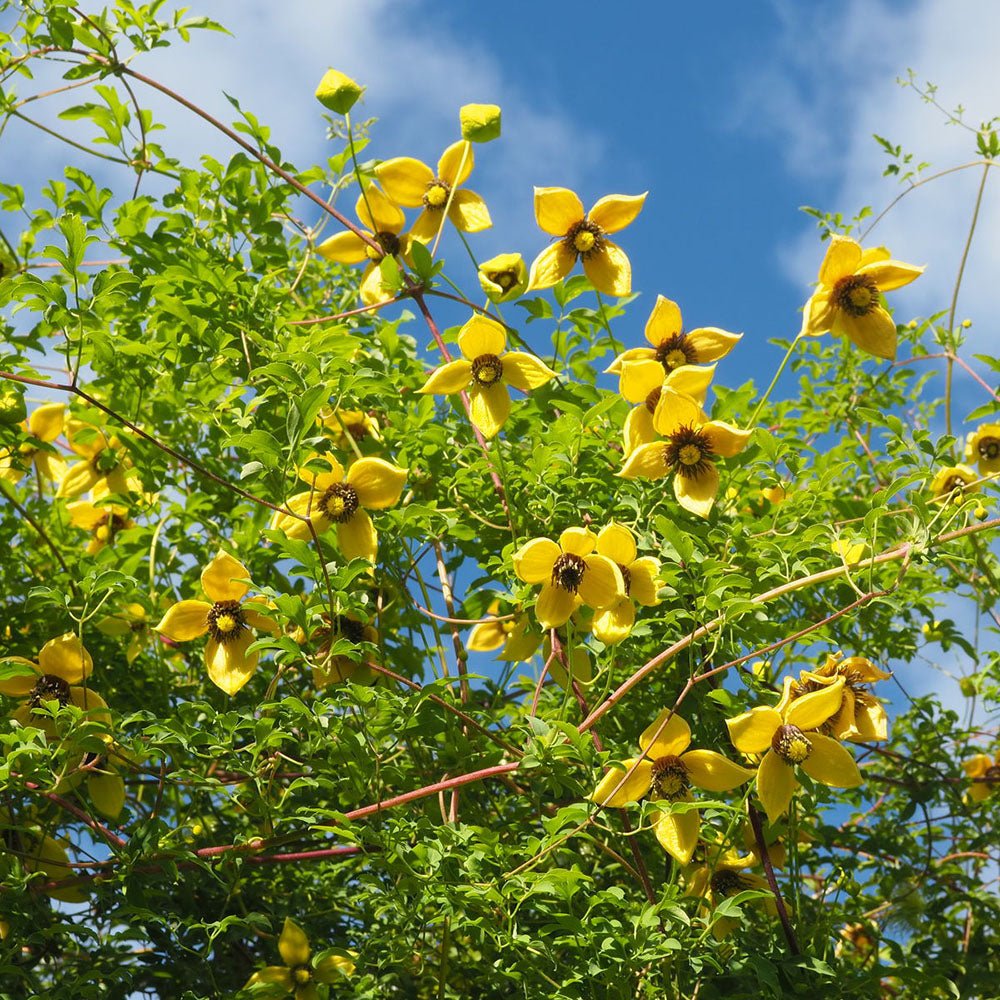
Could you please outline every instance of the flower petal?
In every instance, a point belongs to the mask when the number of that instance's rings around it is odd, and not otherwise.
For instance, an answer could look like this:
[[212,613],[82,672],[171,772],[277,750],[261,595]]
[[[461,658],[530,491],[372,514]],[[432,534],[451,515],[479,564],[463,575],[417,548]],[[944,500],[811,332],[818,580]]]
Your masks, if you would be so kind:
[[448,213],[448,217],[457,228],[463,232],[480,232],[492,227],[492,220],[487,205],[481,196],[468,189],[454,191]]
[[564,236],[577,223],[583,220],[585,215],[584,207],[578,196],[571,190],[559,187],[534,187],[534,205],[536,221],[539,227],[545,232],[555,236]]
[[760,706],[733,718],[727,719],[726,723],[731,741],[736,749],[743,753],[752,754],[761,753],[770,748],[773,737],[783,722],[782,716],[773,708],[766,706]]
[[633,222],[642,209],[648,192],[637,196],[617,195],[608,195],[601,198],[595,203],[588,215],[589,220],[599,226],[607,233],[614,233],[620,231]]
[[644,403],[651,392],[661,388],[665,378],[663,366],[655,359],[648,358],[632,361],[624,361],[620,366],[619,392],[625,399],[634,404]]
[[624,597],[624,581],[618,566],[611,560],[596,553],[584,557],[586,568],[578,590],[580,598],[591,608],[602,609],[616,602]]
[[754,777],[755,771],[738,765],[717,752],[705,749],[696,749],[683,754],[682,761],[686,768],[693,784],[700,788],[714,792],[728,792]]
[[383,232],[400,233],[405,223],[405,214],[379,187],[372,185],[363,190],[356,203],[356,214],[360,221],[374,234]]
[[61,636],[51,639],[43,646],[38,655],[38,665],[41,673],[58,676],[70,684],[76,684],[90,676],[94,662],[76,634],[68,632]]
[[474,154],[472,144],[466,140],[459,140],[445,149],[438,162],[438,177],[452,188],[460,187],[469,177],[474,167]]
[[595,614],[592,625],[592,632],[601,642],[607,645],[614,645],[628,637],[633,627],[635,620],[635,609],[632,600],[626,597]]
[[234,639],[221,643],[211,637],[207,640],[205,650],[206,666],[210,680],[227,694],[231,696],[236,694],[250,679],[257,665],[259,655],[255,652],[248,654],[247,649],[256,639],[249,630],[245,630]]
[[639,745],[646,755],[653,759],[664,756],[675,756],[681,754],[691,743],[691,732],[688,723],[681,717],[669,709],[663,709],[639,737]]
[[441,208],[432,209],[428,208],[421,212],[410,228],[409,234],[411,238],[426,244],[432,242],[437,236],[444,222],[444,216]]
[[28,429],[32,436],[48,443],[55,441],[62,433],[65,421],[65,403],[50,403],[38,407],[33,411],[28,420]]
[[383,284],[381,268],[372,261],[365,269],[362,276],[359,292],[362,302],[367,305],[374,305],[388,301],[393,297],[394,292]]
[[652,415],[644,404],[632,408],[627,415],[623,429],[623,451],[626,458],[641,445],[654,442],[658,438],[652,420]]
[[462,354],[470,363],[483,355],[502,355],[506,346],[506,330],[500,323],[488,317],[476,314],[463,325],[458,337],[458,343]]
[[665,383],[653,414],[654,426],[661,435],[669,436],[682,427],[699,427],[708,422],[708,418],[696,400],[677,391],[669,383]]
[[474,385],[469,393],[470,417],[471,421],[481,432],[486,439],[492,439],[502,428],[510,413],[511,402],[508,389],[501,381],[491,386]]
[[351,977],[354,973],[356,968],[355,963],[348,958],[340,955],[328,955],[317,962],[314,969],[314,977],[318,982],[327,984],[335,982],[342,976]]
[[635,560],[627,567],[630,574],[630,597],[644,606],[654,606],[659,603],[658,592],[663,584],[659,578],[660,561],[653,557],[642,557]]
[[414,208],[422,205],[425,192],[435,179],[432,169],[420,160],[410,157],[396,157],[385,161],[375,167],[376,178],[388,197],[399,205]]
[[842,236],[832,235],[825,256],[820,268],[818,278],[821,285],[832,287],[840,279],[854,273],[861,263],[862,253],[860,245],[852,239]]
[[601,529],[598,534],[596,546],[598,553],[607,557],[620,565],[628,566],[637,558],[637,549],[633,534],[626,526],[618,523],[612,522]]
[[888,737],[888,720],[886,711],[881,702],[870,696],[865,701],[856,703],[854,720],[857,731],[856,741],[885,741]]
[[816,729],[833,716],[840,709],[844,684],[844,677],[838,677],[835,682],[793,700],[789,705],[783,716],[785,722],[802,730]]
[[803,309],[803,318],[799,336],[815,336],[820,335],[830,330],[836,318],[837,310],[831,299],[831,290],[820,287],[807,301]]
[[507,635],[503,627],[504,623],[496,621],[478,623],[470,631],[465,647],[469,652],[490,652],[500,648],[504,645]]
[[513,569],[518,578],[527,583],[545,583],[550,581],[554,564],[561,554],[561,548],[549,538],[535,538],[524,544],[513,556]]
[[842,788],[852,788],[862,784],[862,777],[853,756],[836,740],[818,733],[810,732],[807,737],[812,745],[812,752],[800,765],[811,778],[827,785]]
[[675,495],[681,506],[690,512],[703,518],[708,517],[719,489],[719,473],[714,465],[710,465],[696,476],[675,475],[673,485]]
[[645,336],[647,340],[654,348],[682,332],[682,314],[678,304],[662,295],[658,295],[656,302],[645,325]]
[[349,559],[363,558],[373,563],[376,561],[378,540],[376,530],[365,508],[359,508],[348,521],[337,524],[337,532],[338,544],[344,556]]
[[15,698],[22,698],[30,694],[38,680],[41,673],[39,666],[26,658],[17,656],[0,658],[0,665],[15,663],[19,664],[26,672],[0,680],[0,694]]
[[527,614],[521,614],[515,621],[514,626],[507,638],[499,659],[506,661],[518,662],[530,659],[535,653],[543,638],[541,632],[534,628]]
[[665,453],[665,446],[663,442],[654,442],[638,446],[628,457],[619,475],[624,478],[638,478],[659,479],[667,475],[670,470],[666,462]]
[[349,468],[344,481],[356,490],[360,504],[365,508],[378,510],[387,508],[398,503],[409,472],[381,459],[373,457],[366,457],[357,460]]
[[770,823],[775,823],[787,810],[793,794],[799,783],[791,766],[787,764],[772,750],[767,753],[759,765],[757,779],[757,791]]
[[562,551],[568,553],[583,557],[594,551],[597,541],[596,535],[587,528],[581,527],[571,527],[564,530],[559,536],[559,544]]
[[286,994],[294,992],[296,986],[291,969],[285,966],[267,966],[253,973],[246,983],[244,989],[259,982],[282,987]]
[[106,818],[113,820],[117,819],[125,805],[125,789],[124,782],[119,774],[112,772],[91,772],[90,776],[87,781],[87,791],[94,806],[99,813]]
[[744,449],[753,433],[753,429],[741,429],[723,421],[710,421],[698,428],[707,438],[715,454],[725,458],[733,457]]
[[728,354],[742,338],[744,334],[736,334],[712,327],[703,327],[689,331],[686,335],[686,342],[689,347],[693,348],[697,364],[716,361]]
[[68,469],[60,484],[56,494],[57,498],[75,497],[91,489],[103,477],[96,470],[90,460],[73,463]]
[[557,628],[566,622],[581,602],[580,598],[575,594],[551,583],[544,583],[536,602],[535,610],[536,618],[544,628]]
[[866,275],[874,279],[879,291],[884,293],[906,285],[913,281],[925,271],[925,267],[912,265],[896,260],[883,260],[866,264],[859,268],[857,273]]
[[239,601],[247,594],[250,588],[246,581],[250,576],[249,570],[238,560],[221,550],[201,572],[201,582],[203,590],[212,602]]
[[327,260],[337,263],[351,265],[359,263],[367,259],[367,245],[358,235],[351,231],[347,231],[333,235],[325,240],[316,247],[317,253]]
[[158,625],[154,626],[155,631],[162,633],[170,639],[178,642],[189,641],[204,635],[208,630],[208,614],[212,609],[212,605],[203,601],[185,600],[176,603],[169,608]]
[[831,329],[834,334],[844,334],[857,346],[864,351],[885,360],[894,360],[896,356],[898,337],[895,323],[890,314],[880,305],[864,316],[852,316],[842,311],[838,313]]
[[652,773],[652,762],[644,759],[631,758],[624,761],[626,771],[614,766],[605,774],[590,797],[591,801],[608,808],[619,808],[627,804],[637,802],[647,794],[650,788]]
[[567,276],[574,266],[577,254],[560,241],[551,244],[540,252],[532,262],[529,275],[528,291],[538,290],[551,287]]
[[[672,856],[680,865],[686,865],[690,862],[698,842],[700,830],[700,814],[696,808],[682,812],[674,812],[660,811],[653,816],[652,823],[657,840],[666,852]],[[692,802],[693,798],[689,792],[682,797],[680,801]]]
[[422,393],[446,394],[459,392],[467,387],[472,378],[472,371],[471,362],[464,358],[446,363],[435,370],[428,378],[424,385],[417,392]]
[[717,366],[713,364],[707,366],[703,365],[687,364],[674,369],[666,376],[665,383],[668,387],[677,392],[690,397],[696,401],[700,406],[704,404],[706,395]]
[[608,368],[604,370],[604,374],[620,374],[622,366],[626,361],[651,360],[656,360],[655,351],[650,348],[641,347],[628,349],[619,354]]
[[616,244],[610,241],[605,241],[603,249],[583,258],[583,269],[591,283],[597,291],[610,296],[623,297],[631,294],[631,267],[629,259],[623,250]]
[[558,375],[540,360],[532,355],[521,352],[511,352],[503,355],[502,360],[504,381],[515,388],[525,392],[540,387]]

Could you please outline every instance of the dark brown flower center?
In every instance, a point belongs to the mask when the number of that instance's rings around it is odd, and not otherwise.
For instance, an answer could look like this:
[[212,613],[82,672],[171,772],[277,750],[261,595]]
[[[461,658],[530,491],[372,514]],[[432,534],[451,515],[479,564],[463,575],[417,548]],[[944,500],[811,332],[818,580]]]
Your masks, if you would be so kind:
[[114,539],[118,532],[129,525],[128,518],[113,512],[105,513],[99,523],[94,527],[93,532],[95,538],[102,542],[113,543]]
[[740,873],[731,869],[720,869],[713,874],[710,881],[710,886],[713,896],[717,898],[729,898],[748,888],[749,884]]
[[554,563],[551,578],[551,583],[572,593],[576,593],[586,572],[586,561],[581,557],[571,553],[562,553]]
[[28,698],[28,704],[33,709],[48,701],[57,701],[62,707],[70,703],[70,686],[67,681],[57,675],[45,674],[40,677],[32,689]]
[[958,492],[963,493],[968,483],[960,474],[954,474],[945,481],[944,488],[944,493],[947,495]]
[[697,479],[708,471],[714,462],[714,453],[709,439],[702,431],[690,426],[681,426],[669,437],[665,447],[664,456],[667,467],[685,478]]
[[451,189],[449,185],[439,178],[435,178],[432,182],[427,185],[423,198],[423,203],[426,208],[432,210],[442,210],[447,203]]
[[247,627],[243,610],[238,601],[221,601],[214,604],[208,614],[208,632],[216,642],[223,644],[235,641]]
[[660,399],[662,394],[662,387],[657,387],[648,394],[645,400],[645,406],[649,413],[653,414]]
[[362,642],[364,637],[364,625],[359,621],[344,615],[338,615],[336,619],[335,634],[346,639],[355,644]]
[[512,269],[493,273],[489,276],[492,281],[503,289],[508,290],[516,284],[518,280],[518,273]]
[[791,765],[800,764],[808,758],[812,751],[812,745],[800,729],[794,725],[784,724],[777,729],[771,741],[772,750],[787,764]]
[[879,306],[879,291],[875,280],[872,276],[864,274],[853,274],[842,278],[833,286],[832,301],[836,307],[855,317],[865,316]]
[[980,439],[977,450],[980,458],[988,460],[994,460],[1000,457],[1000,439],[993,437],[985,437]]
[[366,244],[366,253],[369,259],[377,263],[387,256],[395,256],[399,254],[401,246],[399,238],[397,234],[390,231],[381,231],[373,235],[375,240],[380,245],[382,249],[381,253]]
[[477,384],[484,387],[492,386],[502,379],[503,371],[503,361],[495,354],[484,354],[478,356],[472,363],[472,376]]
[[687,768],[680,757],[673,755],[667,755],[656,759],[653,763],[652,772],[651,789],[655,797],[673,801],[683,797],[691,785]]
[[660,342],[655,351],[655,356],[667,373],[677,368],[696,363],[697,359],[697,353],[694,347],[688,340],[686,334],[679,332]]
[[335,483],[327,489],[316,505],[319,512],[334,523],[344,523],[350,520],[359,507],[359,500],[356,490],[347,483]]
[[625,566],[621,564],[617,564],[623,578],[624,590],[626,597],[630,596],[631,576],[630,570]]
[[606,242],[605,234],[602,228],[585,218],[572,226],[563,238],[563,243],[569,250],[583,259],[587,259],[592,255],[601,253],[605,250]]

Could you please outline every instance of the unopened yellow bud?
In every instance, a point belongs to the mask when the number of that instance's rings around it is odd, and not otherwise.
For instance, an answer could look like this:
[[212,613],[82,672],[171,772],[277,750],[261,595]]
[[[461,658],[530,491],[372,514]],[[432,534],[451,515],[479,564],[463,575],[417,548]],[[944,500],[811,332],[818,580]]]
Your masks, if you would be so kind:
[[528,271],[522,256],[517,253],[504,253],[496,256],[482,263],[478,271],[479,282],[485,294],[494,303],[504,302],[519,297],[527,289]]
[[467,104],[460,109],[460,115],[461,133],[463,138],[473,142],[484,143],[498,138],[501,133],[501,107],[491,104]]
[[972,325],[972,320],[967,318],[967,319],[962,320],[960,325],[964,328],[969,329]]
[[348,113],[366,89],[345,74],[331,68],[324,75],[315,92],[315,96],[323,106],[339,114],[344,114]]
[[775,505],[782,503],[787,497],[787,492],[781,485],[762,487],[761,492],[762,496],[769,502]]

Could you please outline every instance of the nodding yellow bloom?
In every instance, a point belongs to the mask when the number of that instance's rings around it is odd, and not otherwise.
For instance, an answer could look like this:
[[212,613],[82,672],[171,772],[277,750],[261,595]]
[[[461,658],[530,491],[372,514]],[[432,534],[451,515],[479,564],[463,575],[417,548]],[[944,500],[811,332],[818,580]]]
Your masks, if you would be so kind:
[[[701,898],[713,908],[726,899],[748,890],[770,890],[765,878],[747,871],[759,861],[754,854],[740,856],[729,850],[715,860],[689,868],[685,873],[686,895]],[[724,939],[738,924],[738,919],[723,916],[713,920],[712,927],[713,936],[718,940]],[[777,915],[776,903],[772,894],[757,901],[772,917]]]
[[20,826],[13,823],[6,812],[0,811],[0,849],[6,847],[29,873],[40,872],[44,877],[37,880],[38,884],[55,883],[42,889],[50,897],[64,902],[79,903],[87,900],[86,885],[59,884],[75,878],[77,874],[70,865],[65,842],[47,835],[37,828]]
[[992,794],[1000,784],[1000,751],[995,758],[991,758],[986,754],[977,754],[963,763],[963,768],[966,774],[972,781],[967,793],[968,798],[975,803],[980,803]]
[[377,645],[379,641],[378,631],[370,624],[363,623],[355,612],[348,612],[334,617],[332,627],[327,617],[326,623],[313,633],[313,639],[319,642],[312,665],[313,684],[318,688],[348,681],[367,684],[373,682],[372,670],[365,664],[344,653],[331,654],[334,645],[342,640],[357,645],[363,642]]
[[802,327],[799,336],[814,336],[829,332],[836,336],[845,335],[862,350],[883,359],[895,360],[897,347],[896,323],[881,302],[882,294],[909,284],[923,273],[924,268],[891,259],[888,249],[881,247],[863,249],[854,239],[833,235],[830,240],[818,277],[818,286],[804,307]]
[[798,765],[813,779],[833,787],[850,788],[858,786],[862,779],[853,757],[833,738],[819,731],[822,726],[841,711],[845,679],[838,676],[831,684],[784,703],[781,708],[757,707],[726,722],[733,745],[743,753],[753,755],[763,754],[756,778],[757,793],[772,824],[786,812],[798,783],[794,769]]
[[592,632],[601,642],[610,645],[621,641],[630,634],[635,620],[635,601],[645,606],[654,606],[659,603],[657,595],[663,583],[658,578],[661,563],[653,557],[639,558],[634,536],[626,526],[612,522],[600,530],[595,550],[616,563],[622,576],[624,585],[624,597],[594,615]]
[[471,629],[466,644],[466,649],[471,652],[492,652],[502,648],[499,659],[504,661],[521,662],[531,658],[542,642],[543,634],[532,626],[529,615],[525,612],[519,611],[512,616],[501,619],[494,617],[498,615],[500,605],[499,601],[492,601],[488,609],[488,620],[479,623]]
[[537,256],[531,266],[529,284],[531,290],[549,288],[567,276],[579,258],[582,262],[584,272],[597,291],[617,298],[631,293],[631,264],[624,251],[607,236],[624,229],[637,217],[644,204],[646,193],[637,196],[613,195],[601,197],[587,214],[578,196],[571,190],[558,187],[536,187],[534,193],[535,214],[537,223],[542,230],[558,238]]
[[979,492],[978,476],[975,470],[963,464],[943,468],[936,473],[930,485],[930,491],[934,500],[952,500],[960,501],[965,493]]
[[316,423],[325,429],[329,438],[336,447],[344,449],[350,447],[349,439],[357,443],[368,438],[381,440],[379,423],[375,417],[363,411],[328,407],[322,407],[317,415]]
[[690,397],[701,407],[704,403],[716,366],[686,366],[674,370],[665,376],[661,365],[654,360],[626,361],[619,370],[620,379],[619,388],[620,394],[628,401],[637,404],[628,414],[623,429],[623,444],[626,457],[641,445],[655,441],[658,437],[653,420],[656,409],[665,388]]
[[342,976],[349,977],[355,972],[355,963],[348,958],[336,955],[328,956],[317,962],[311,962],[311,948],[307,937],[301,927],[287,917],[277,946],[284,966],[269,966],[255,972],[246,983],[244,989],[261,982],[282,988],[285,995],[293,994],[296,1000],[317,1000],[316,984],[328,984],[338,981]]
[[787,499],[788,495],[786,488],[779,483],[774,485],[763,487],[761,489],[761,496],[769,503],[775,506],[779,505]]
[[465,323],[459,334],[458,343],[463,358],[443,364],[431,374],[419,393],[452,394],[468,389],[470,418],[486,439],[494,438],[509,417],[511,404],[508,385],[525,392],[539,387],[555,377],[556,373],[534,356],[520,352],[506,352],[506,332],[503,326],[490,318],[476,314]]
[[[639,744],[644,756],[625,760],[625,772],[614,767],[606,774],[590,797],[597,804],[607,807],[620,807],[648,796],[654,801],[692,803],[691,786],[714,792],[727,792],[743,784],[754,776],[754,770],[742,767],[712,750],[690,750],[691,732],[685,720],[665,708],[640,736]],[[663,848],[681,864],[687,864],[692,858],[700,834],[700,818],[696,808],[681,812],[657,811],[652,820],[657,839]]]
[[237,693],[250,679],[258,663],[258,653],[246,651],[256,638],[253,629],[275,634],[276,625],[251,605],[262,606],[263,598],[245,599],[250,590],[248,569],[232,556],[220,551],[201,572],[201,586],[209,601],[183,600],[171,605],[155,629],[168,638],[177,642],[190,641],[207,634],[205,657],[208,674],[214,684],[230,695]]
[[346,471],[339,461],[328,455],[323,460],[329,464],[329,471],[316,473],[307,468],[299,469],[299,477],[312,486],[310,490],[293,496],[287,500],[287,508],[302,518],[276,511],[270,526],[293,539],[307,540],[312,537],[307,523],[303,518],[308,517],[318,535],[336,524],[338,545],[347,559],[362,558],[374,563],[377,557],[378,536],[368,511],[385,509],[398,503],[408,472],[379,458],[367,457],[354,461]]
[[1000,424],[990,423],[979,426],[974,432],[968,434],[965,451],[966,463],[976,462],[981,475],[985,476],[1000,473]]
[[708,517],[719,489],[720,479],[716,464],[717,459],[733,457],[745,448],[752,431],[742,430],[722,421],[711,421],[694,399],[665,386],[653,414],[654,429],[667,440],[640,445],[629,456],[619,475],[625,478],[662,478],[672,473],[674,493],[682,507],[701,517]]
[[832,684],[839,678],[844,679],[840,709],[820,727],[820,731],[839,740],[860,741],[882,741],[887,739],[888,718],[882,703],[870,693],[869,684],[890,678],[892,673],[881,670],[864,657],[856,656],[845,658],[839,653],[828,655],[824,664],[812,671],[801,670],[798,681],[788,676],[784,680],[783,695],[776,709],[781,713],[792,700]]
[[145,607],[137,603],[128,603],[121,612],[107,616],[95,622],[95,626],[102,634],[117,638],[130,637],[126,652],[127,663],[132,664],[150,638],[150,625]]
[[447,148],[440,157],[436,173],[422,161],[409,157],[399,157],[384,161],[375,168],[376,176],[388,196],[401,206],[424,208],[410,229],[411,237],[427,243],[435,238],[443,225],[447,205],[447,218],[462,232],[478,232],[491,227],[492,223],[487,206],[479,195],[462,187],[474,168],[474,154],[471,142],[460,140]]
[[355,207],[356,215],[371,237],[382,249],[381,254],[366,243],[356,234],[350,230],[330,236],[316,248],[318,253],[326,259],[337,263],[351,265],[367,262],[361,281],[360,296],[365,305],[376,305],[390,300],[394,293],[383,287],[379,264],[386,256],[393,257],[400,256],[409,263],[410,235],[401,233],[406,219],[401,209],[376,187],[370,186],[359,197]]
[[656,361],[661,365],[664,375],[688,365],[704,365],[718,360],[727,355],[742,338],[743,334],[734,334],[715,327],[699,328],[684,332],[681,311],[677,303],[659,294],[646,324],[644,334],[650,347],[628,349],[617,357],[605,373],[618,374],[625,362],[644,361]]
[[92,534],[86,549],[87,555],[93,555],[108,545],[113,545],[118,532],[136,526],[129,516],[128,508],[119,504],[110,503],[105,499],[108,495],[106,486],[99,482],[93,489],[93,501],[81,500],[68,503],[67,508],[71,524]]
[[518,297],[525,292],[528,285],[528,271],[520,253],[503,253],[481,263],[478,269],[478,277],[481,287],[488,298],[495,303],[502,303]]
[[50,445],[62,434],[65,421],[65,406],[60,402],[37,407],[22,425],[23,429],[40,444],[25,443],[0,457],[0,478],[15,485],[29,469],[34,468],[41,479],[48,481],[61,481],[66,474],[67,466],[63,459],[53,450],[47,450],[39,445]]
[[128,471],[131,466],[124,443],[117,435],[108,436],[103,430],[72,419],[66,423],[67,438],[70,448],[82,459],[69,467],[61,481],[56,496],[64,498],[75,497],[96,488],[105,495],[114,494],[124,495],[130,492],[141,492],[141,483],[136,475]]
[[597,538],[590,530],[580,527],[563,530],[558,543],[546,538],[535,538],[524,544],[513,556],[514,570],[519,579],[530,584],[543,584],[534,609],[536,617],[544,629],[562,626],[582,603],[596,609],[604,608],[624,597],[624,583],[621,572],[614,561],[595,552]]

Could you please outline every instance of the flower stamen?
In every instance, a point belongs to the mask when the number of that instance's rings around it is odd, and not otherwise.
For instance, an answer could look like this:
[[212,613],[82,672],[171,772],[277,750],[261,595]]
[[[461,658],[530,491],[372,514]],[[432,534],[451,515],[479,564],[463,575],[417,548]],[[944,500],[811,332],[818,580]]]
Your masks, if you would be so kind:
[[800,764],[812,754],[812,745],[800,729],[794,725],[784,724],[777,729],[771,741],[771,747],[781,760],[790,765]]
[[879,305],[879,290],[875,279],[869,275],[863,274],[853,274],[841,278],[834,286],[832,296],[834,304],[848,314],[857,317],[865,316],[874,310]]
[[702,432],[691,426],[681,426],[670,436],[665,446],[664,459],[669,469],[686,478],[697,479],[706,473],[714,462],[714,452],[708,437]]
[[563,553],[558,557],[553,565],[551,580],[552,584],[572,593],[576,593],[586,572],[586,563],[583,558],[571,553]]
[[48,701],[57,701],[62,707],[70,703],[70,684],[58,675],[44,674],[38,680],[32,689],[28,699],[29,707],[33,709]]
[[503,371],[503,361],[495,354],[484,354],[478,356],[472,363],[472,376],[476,383],[484,388],[494,385],[502,379]]
[[208,614],[208,628],[210,636],[218,643],[223,644],[234,641],[247,627],[242,608],[238,601],[221,601],[214,604]]
[[683,366],[696,363],[697,355],[694,347],[689,342],[685,333],[680,332],[660,342],[655,351],[655,357],[661,364],[667,373]]
[[366,244],[365,252],[369,259],[376,263],[379,262],[387,256],[395,256],[399,254],[401,247],[400,239],[397,234],[390,231],[381,231],[373,235],[376,242],[382,247],[382,252],[377,251],[372,247]]
[[347,523],[359,508],[359,500],[356,490],[351,486],[345,483],[335,483],[326,490],[316,505],[319,512],[334,523]]
[[691,786],[687,768],[679,756],[667,755],[656,759],[653,763],[651,785],[651,789],[655,797],[672,801],[682,798]]
[[605,250],[606,242],[604,231],[601,227],[585,218],[572,226],[563,239],[564,244],[570,251],[586,260],[592,255],[601,253]]

